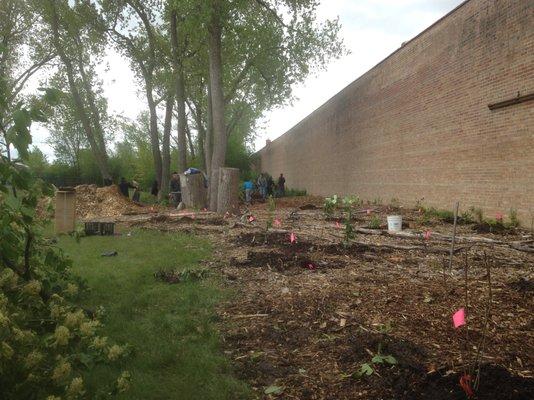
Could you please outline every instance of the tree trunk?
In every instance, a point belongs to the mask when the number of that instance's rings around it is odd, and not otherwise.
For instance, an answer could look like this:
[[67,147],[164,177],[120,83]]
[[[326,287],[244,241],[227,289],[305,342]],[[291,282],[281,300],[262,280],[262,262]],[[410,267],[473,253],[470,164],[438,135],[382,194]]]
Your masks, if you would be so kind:
[[194,145],[192,138],[191,132],[188,125],[186,125],[186,134],[189,148],[190,156],[192,160],[196,157]]
[[222,31],[220,18],[221,16],[221,0],[212,0],[212,10],[211,19],[208,30],[209,64],[209,68],[211,95],[211,110],[213,125],[213,148],[211,160],[211,166],[209,196],[210,209],[214,211],[217,210],[218,197],[219,169],[225,165],[227,141],[225,125],[225,106],[223,90],[222,65],[222,46],[221,41]]
[[179,155],[178,165],[179,171],[182,172],[187,169],[187,144],[186,139],[187,121],[185,108],[186,106],[185,86],[183,68],[182,62],[180,58],[181,53],[178,38],[178,31],[176,10],[172,10],[171,15],[171,38],[175,83],[176,96],[178,119],[177,133],[178,143],[178,157]]
[[[207,128],[205,133],[204,142],[204,161],[207,174],[209,178],[211,175],[211,169],[212,149],[213,127],[212,109],[211,90],[209,82],[208,83],[207,111]],[[208,197],[209,199],[209,192]]]
[[180,174],[180,180],[182,195],[182,201],[187,208],[194,208],[201,209],[207,206],[207,190],[204,184],[204,176],[201,174]]
[[160,190],[158,193],[158,200],[166,199],[169,193],[170,171],[171,164],[170,155],[170,139],[172,124],[172,117],[174,101],[174,94],[171,89],[167,95],[165,117],[162,141],[162,173],[161,177]]
[[154,165],[156,176],[159,186],[160,191],[162,187],[162,172],[163,168],[162,163],[162,158],[160,148],[158,128],[157,121],[157,111],[155,102],[153,96],[153,89],[151,79],[150,77],[145,77],[146,89],[146,93],[149,110],[150,118],[150,137],[151,147],[154,163]]
[[239,183],[240,171],[236,168],[223,168],[219,168],[218,192],[217,207],[216,211],[220,214],[224,214],[227,212],[237,215],[239,211]]
[[111,175],[109,171],[107,156],[104,149],[100,149],[95,133],[81,96],[76,84],[75,74],[73,64],[66,54],[60,41],[59,28],[59,21],[57,13],[56,5],[54,0],[49,0],[49,4],[51,8],[51,25],[53,36],[53,44],[60,58],[66,69],[69,89],[73,98],[76,113],[81,122],[91,148],[94,157],[98,167],[104,180],[111,179]]

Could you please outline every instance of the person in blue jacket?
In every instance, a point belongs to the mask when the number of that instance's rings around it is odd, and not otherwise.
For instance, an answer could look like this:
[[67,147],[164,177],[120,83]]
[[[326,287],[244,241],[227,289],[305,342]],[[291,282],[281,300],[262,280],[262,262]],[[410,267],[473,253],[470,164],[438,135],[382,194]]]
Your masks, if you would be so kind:
[[243,187],[245,191],[245,200],[246,204],[250,204],[251,202],[251,197],[254,186],[251,180],[249,179],[244,182]]

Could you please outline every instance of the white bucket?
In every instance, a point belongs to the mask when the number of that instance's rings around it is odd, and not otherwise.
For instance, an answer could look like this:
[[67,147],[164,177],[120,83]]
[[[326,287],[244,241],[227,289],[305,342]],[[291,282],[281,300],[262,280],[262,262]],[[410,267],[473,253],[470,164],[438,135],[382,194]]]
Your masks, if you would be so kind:
[[398,215],[393,215],[391,216],[387,216],[388,227],[388,231],[391,232],[398,232],[402,231],[402,216]]

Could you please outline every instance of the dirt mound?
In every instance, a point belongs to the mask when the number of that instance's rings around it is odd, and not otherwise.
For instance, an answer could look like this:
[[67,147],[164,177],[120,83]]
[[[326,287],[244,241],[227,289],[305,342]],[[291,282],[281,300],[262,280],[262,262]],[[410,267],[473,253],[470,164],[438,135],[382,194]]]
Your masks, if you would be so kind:
[[116,185],[109,186],[100,188],[95,185],[80,185],[75,187],[76,193],[76,214],[77,218],[85,219],[99,217],[111,217],[132,214],[138,214],[148,212],[144,207],[133,202],[129,199],[123,196]]

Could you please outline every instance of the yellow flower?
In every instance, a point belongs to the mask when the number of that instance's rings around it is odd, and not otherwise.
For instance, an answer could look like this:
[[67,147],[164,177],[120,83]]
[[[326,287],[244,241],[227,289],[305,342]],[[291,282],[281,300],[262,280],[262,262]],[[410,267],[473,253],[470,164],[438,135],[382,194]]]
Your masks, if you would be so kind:
[[0,274],[0,287],[12,288],[16,285],[18,281],[18,277],[11,268],[5,268]]
[[61,381],[70,375],[72,369],[70,363],[62,359],[54,369],[52,375],[52,379],[57,382]]
[[33,339],[34,335],[32,331],[28,330],[23,330],[16,328],[12,329],[14,340],[21,343],[29,343]]
[[78,310],[78,311],[72,313],[68,313],[65,318],[65,322],[64,322],[67,327],[72,329],[77,327],[82,323],[85,318],[84,314],[82,310]]
[[[4,294],[0,293],[0,309],[5,309],[3,308],[7,305],[8,301],[7,297]],[[1,287],[1,283],[0,285]]]
[[126,392],[130,387],[130,382],[131,376],[129,372],[127,371],[123,371],[117,380],[117,388],[120,393]]
[[3,341],[0,347],[0,355],[5,358],[8,359],[9,359],[13,356],[14,352],[14,351],[11,346],[7,343]]
[[42,286],[40,282],[36,280],[33,280],[29,282],[23,287],[23,292],[30,295],[35,296],[39,295],[42,289]]
[[53,319],[57,319],[61,318],[61,317],[65,311],[64,307],[61,306],[56,304],[54,304],[51,306],[51,310],[50,314]]
[[34,350],[26,356],[25,361],[25,365],[27,368],[31,368],[39,364],[43,359],[43,354],[35,350]]
[[114,361],[118,359],[123,353],[123,349],[119,346],[117,345],[113,345],[109,350],[108,354],[108,358],[110,361]]
[[87,322],[83,322],[80,326],[80,331],[81,335],[86,337],[95,335],[95,330],[99,323],[98,321],[89,321]]
[[0,311],[0,327],[7,327],[10,321],[9,318]]
[[98,349],[102,349],[106,346],[107,342],[107,337],[95,337],[92,344],[94,348]]
[[65,291],[68,295],[72,296],[76,296],[78,293],[78,286],[72,283],[68,283],[66,288]]
[[56,345],[58,345],[62,346],[67,345],[70,337],[70,332],[68,328],[64,326],[58,326],[54,332],[54,336],[56,340]]
[[74,399],[84,394],[83,387],[83,379],[80,377],[78,377],[73,379],[68,387],[67,392],[67,398],[70,399]]

